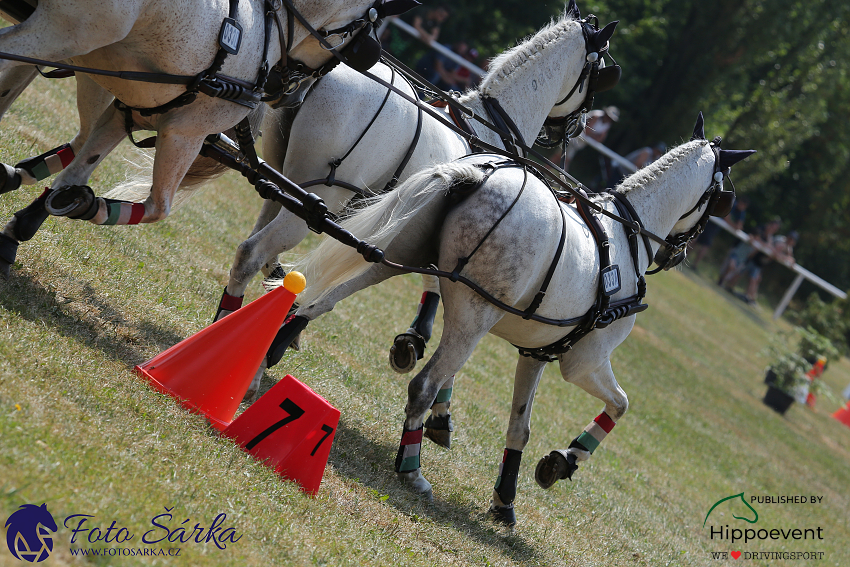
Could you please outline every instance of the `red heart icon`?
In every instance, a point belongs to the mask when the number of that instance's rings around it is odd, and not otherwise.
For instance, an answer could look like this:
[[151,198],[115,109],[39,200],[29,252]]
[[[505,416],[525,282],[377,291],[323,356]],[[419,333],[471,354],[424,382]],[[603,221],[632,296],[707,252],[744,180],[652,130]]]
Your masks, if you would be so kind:
[[741,555],[742,552],[740,551],[732,551],[730,554],[733,558],[737,560]]

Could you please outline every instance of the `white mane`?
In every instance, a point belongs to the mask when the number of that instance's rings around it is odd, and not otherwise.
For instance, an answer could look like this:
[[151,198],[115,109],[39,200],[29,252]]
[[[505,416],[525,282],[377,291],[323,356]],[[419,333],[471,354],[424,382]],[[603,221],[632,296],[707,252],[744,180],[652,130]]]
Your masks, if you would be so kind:
[[570,14],[565,14],[556,22],[552,22],[539,31],[529,39],[524,41],[515,47],[497,56],[491,60],[488,73],[483,79],[479,90],[482,95],[495,97],[505,79],[530,60],[535,58],[544,49],[550,44],[558,41],[567,35],[575,33],[580,26],[577,20]]
[[660,175],[676,165],[680,163],[684,163],[689,155],[708,143],[706,140],[694,140],[681,145],[674,148],[646,167],[639,170],[633,174],[626,177],[616,188],[620,193],[625,194],[634,189],[646,186],[649,183],[658,179]]

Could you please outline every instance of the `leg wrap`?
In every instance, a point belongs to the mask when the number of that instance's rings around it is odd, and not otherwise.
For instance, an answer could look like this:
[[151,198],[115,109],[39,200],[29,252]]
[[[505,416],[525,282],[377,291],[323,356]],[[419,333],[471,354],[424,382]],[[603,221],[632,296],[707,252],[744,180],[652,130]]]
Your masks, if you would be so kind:
[[19,188],[22,182],[22,179],[18,172],[12,167],[4,163],[0,163],[0,194],[2,194],[13,191]]
[[411,325],[411,329],[424,339],[426,343],[432,335],[433,325],[440,299],[439,294],[431,291],[425,291],[422,296],[415,319]]
[[587,451],[592,454],[606,436],[614,427],[615,423],[607,414],[603,412],[592,421],[578,437],[570,444],[570,448],[576,448]]
[[10,267],[14,262],[16,258],[16,254],[19,244],[16,240],[0,232],[0,276],[9,277],[10,273]]
[[420,425],[420,428],[413,430],[404,429],[400,445],[395,463],[395,472],[400,473],[412,472],[420,468],[420,453],[423,434],[423,429]]
[[433,404],[441,403],[450,404],[452,393],[453,388],[450,387],[439,390],[436,398]]
[[282,326],[273,340],[270,346],[266,356],[268,362],[267,367],[270,368],[278,363],[287,349],[300,332],[304,330],[308,324],[309,320],[301,316],[295,316]]
[[53,190],[47,187],[44,192],[28,206],[21,210],[14,213],[15,223],[13,230],[13,236],[19,242],[27,241],[32,238],[49,215],[45,207],[45,202]]
[[110,199],[104,199],[107,207],[108,215],[105,221],[98,224],[105,225],[132,225],[139,224],[145,213],[145,209],[144,204]]
[[227,293],[227,288],[226,286],[221,297],[217,312],[215,316],[214,321],[218,320],[221,313],[224,311],[234,312],[242,307],[244,296],[232,296]]
[[38,181],[45,179],[61,171],[69,165],[75,157],[74,153],[69,144],[64,144],[38,156],[25,159],[18,163],[15,167],[26,170],[31,175]]
[[502,503],[506,506],[510,506],[513,502],[516,495],[518,473],[522,456],[522,451],[515,450],[506,448],[503,455],[503,460],[500,465],[499,474],[494,489]]

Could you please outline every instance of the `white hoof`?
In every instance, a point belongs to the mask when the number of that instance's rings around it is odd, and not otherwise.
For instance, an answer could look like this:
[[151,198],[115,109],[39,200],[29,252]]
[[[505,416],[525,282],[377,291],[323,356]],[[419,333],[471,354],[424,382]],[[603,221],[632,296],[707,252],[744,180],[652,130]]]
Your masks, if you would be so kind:
[[420,469],[406,473],[397,473],[399,479],[415,492],[423,496],[429,501],[433,500],[432,484],[421,474]]

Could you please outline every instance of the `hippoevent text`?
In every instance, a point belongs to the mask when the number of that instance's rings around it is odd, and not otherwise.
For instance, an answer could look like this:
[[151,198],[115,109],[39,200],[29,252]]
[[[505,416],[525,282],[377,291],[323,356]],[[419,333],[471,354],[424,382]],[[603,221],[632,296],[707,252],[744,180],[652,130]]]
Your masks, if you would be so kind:
[[711,525],[710,537],[713,541],[717,534],[719,540],[730,540],[732,544],[742,539],[744,543],[753,540],[768,540],[788,539],[801,540],[814,539],[823,540],[822,527],[801,529],[797,528],[781,529],[753,529],[749,528],[745,529],[731,529],[726,525],[716,529]]
[[[227,515],[221,512],[208,528],[196,522],[192,527],[189,517],[175,525],[170,524],[175,517],[171,514],[173,508],[164,507],[165,512],[150,519],[153,527],[141,536],[141,544],[157,544],[165,542],[176,543],[213,543],[220,549],[225,550],[228,543],[236,543],[242,538],[233,527],[224,527]],[[124,543],[133,539],[136,536],[125,527],[117,526],[115,520],[104,530],[98,527],[89,527],[89,521],[95,516],[86,514],[75,514],[65,518],[64,526],[72,531],[71,544],[75,544],[79,535],[81,542],[84,538],[90,543]]]

